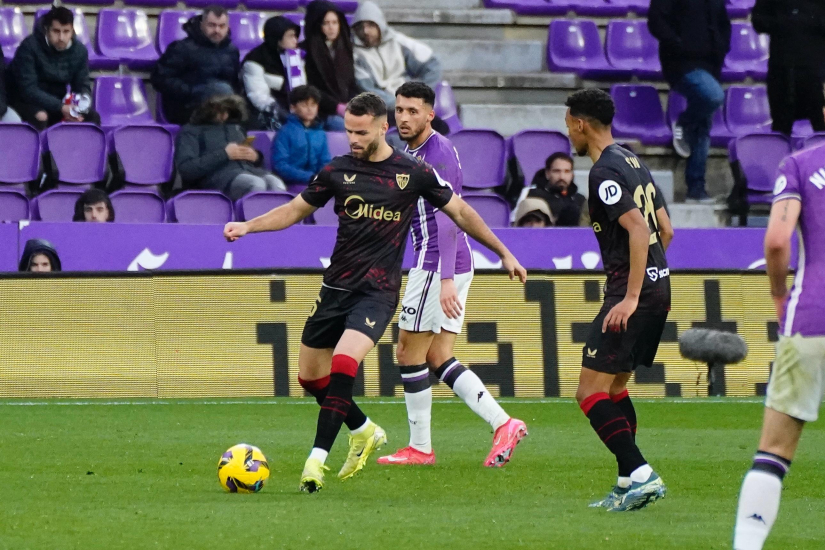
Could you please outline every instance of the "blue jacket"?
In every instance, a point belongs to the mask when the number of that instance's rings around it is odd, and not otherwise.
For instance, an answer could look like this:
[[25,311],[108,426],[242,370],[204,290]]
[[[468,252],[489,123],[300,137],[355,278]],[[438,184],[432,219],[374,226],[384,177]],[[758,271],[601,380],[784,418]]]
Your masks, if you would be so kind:
[[331,160],[325,132],[321,124],[317,122],[307,128],[295,114],[290,114],[286,122],[278,132],[272,144],[272,163],[273,171],[288,183],[300,183],[305,184]]

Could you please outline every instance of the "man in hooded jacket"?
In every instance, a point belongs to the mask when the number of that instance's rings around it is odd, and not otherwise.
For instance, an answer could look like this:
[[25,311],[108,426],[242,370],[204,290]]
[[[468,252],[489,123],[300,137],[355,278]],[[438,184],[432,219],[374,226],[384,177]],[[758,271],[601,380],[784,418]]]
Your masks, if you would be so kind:
[[182,26],[188,37],[171,43],[156,65],[151,76],[152,85],[162,96],[163,111],[168,121],[175,124],[186,124],[197,107],[210,98],[217,95],[229,95],[240,91],[240,67],[239,50],[231,41],[227,11],[221,6],[210,6],[205,8],[202,14],[192,18]]
[[26,242],[22,256],[19,265],[19,271],[24,272],[57,272],[61,271],[61,263],[55,247],[48,241],[43,239],[31,239]]

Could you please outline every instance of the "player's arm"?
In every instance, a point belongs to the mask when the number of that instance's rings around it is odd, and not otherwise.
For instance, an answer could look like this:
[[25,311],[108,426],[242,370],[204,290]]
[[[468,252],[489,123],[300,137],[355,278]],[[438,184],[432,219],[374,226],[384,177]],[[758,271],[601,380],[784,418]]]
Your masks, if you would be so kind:
[[784,305],[787,292],[787,287],[786,283],[791,253],[791,237],[796,227],[801,210],[801,203],[798,198],[788,197],[775,202],[772,206],[764,244],[766,264],[766,268],[770,283],[771,292],[779,320],[784,316]]
[[449,201],[442,209],[460,228],[477,241],[495,253],[501,258],[503,267],[508,271],[511,279],[517,276],[522,283],[526,282],[526,271],[508,249],[496,236],[474,209],[456,194],[453,194]]
[[246,222],[232,222],[225,224],[224,235],[229,242],[233,242],[248,233],[252,233],[268,231],[278,231],[289,227],[301,221],[313,213],[317,208],[307,203],[302,196],[298,195],[291,201],[264,214]]
[[630,265],[626,294],[624,300],[612,308],[605,317],[603,324],[603,333],[609,328],[613,330],[626,330],[629,317],[634,313],[637,307],[643,285],[647,261],[650,237],[650,227],[639,209],[635,208],[624,213],[618,219],[618,223],[629,233]]
[[674,231],[668,214],[666,208],[662,207],[657,209],[655,213],[657,220],[659,237],[662,245],[666,252],[674,236]]

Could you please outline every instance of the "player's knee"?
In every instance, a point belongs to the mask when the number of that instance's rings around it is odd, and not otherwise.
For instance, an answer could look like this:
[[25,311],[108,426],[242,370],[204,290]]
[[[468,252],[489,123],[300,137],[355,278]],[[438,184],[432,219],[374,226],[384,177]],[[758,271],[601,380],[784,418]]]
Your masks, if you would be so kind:
[[429,366],[430,370],[434,371],[442,365],[453,357],[451,353],[446,353],[442,350],[436,349],[430,349],[427,354],[426,361]]
[[398,364],[403,366],[409,365],[409,361],[410,356],[409,348],[404,341],[400,341],[397,345],[396,352],[396,359]]
[[581,386],[580,385],[577,389],[575,397],[579,405],[590,395],[590,392]]

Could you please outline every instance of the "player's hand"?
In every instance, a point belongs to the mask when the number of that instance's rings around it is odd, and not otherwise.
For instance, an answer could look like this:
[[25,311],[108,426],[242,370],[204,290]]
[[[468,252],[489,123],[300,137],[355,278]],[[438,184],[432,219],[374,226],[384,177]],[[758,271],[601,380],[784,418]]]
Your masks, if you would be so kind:
[[625,298],[611,309],[606,316],[603,323],[602,332],[605,333],[608,329],[614,332],[626,331],[628,319],[633,315],[638,305],[638,299]]
[[502,267],[508,272],[510,280],[512,280],[517,277],[523,284],[527,282],[527,273],[526,269],[522,267],[516,258],[511,254],[509,254],[502,258]]
[[783,321],[785,313],[786,296],[778,297],[780,296],[772,296],[772,297],[777,315],[777,319],[781,322]]
[[462,306],[458,296],[455,284],[453,279],[442,279],[441,284],[440,301],[442,309],[446,316],[451,319],[457,319],[460,317],[462,310]]
[[242,237],[248,233],[248,225],[244,222],[230,222],[225,225],[224,232],[224,236],[228,242],[233,242]]

